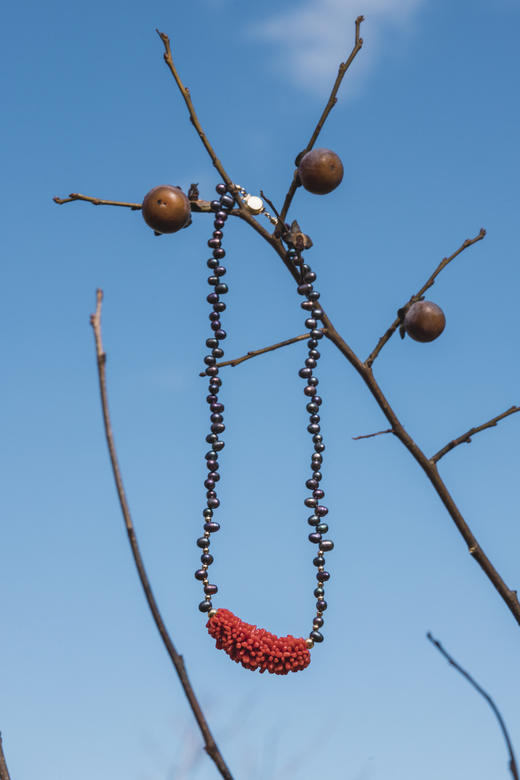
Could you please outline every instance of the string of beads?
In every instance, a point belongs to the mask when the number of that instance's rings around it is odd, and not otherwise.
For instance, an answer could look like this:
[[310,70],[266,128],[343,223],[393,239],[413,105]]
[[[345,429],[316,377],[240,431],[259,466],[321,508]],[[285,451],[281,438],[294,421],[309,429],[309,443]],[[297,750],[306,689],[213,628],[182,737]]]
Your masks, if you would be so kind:
[[217,641],[217,647],[222,647],[232,658],[248,668],[282,674],[304,668],[310,661],[309,649],[323,641],[322,628],[324,621],[323,614],[327,608],[324,586],[331,576],[325,569],[325,554],[334,548],[333,542],[322,537],[329,529],[324,520],[329,510],[320,503],[325,493],[320,487],[324,445],[320,427],[320,409],[323,399],[316,393],[319,381],[313,372],[321,355],[317,348],[323,334],[318,326],[323,314],[318,302],[320,295],[313,287],[316,275],[307,264],[303,263],[299,252],[291,248],[287,251],[287,257],[297,270],[299,278],[298,293],[306,299],[300,305],[306,313],[305,327],[309,330],[308,355],[299,374],[306,382],[304,393],[308,399],[306,409],[309,414],[308,431],[311,435],[314,449],[311,460],[311,475],[305,484],[312,494],[303,501],[312,512],[307,521],[312,529],[307,538],[318,548],[313,563],[316,568],[316,613],[308,639],[296,639],[291,636],[279,637],[245,623],[227,610],[213,608],[212,598],[218,591],[217,586],[209,582],[208,570],[214,559],[210,552],[211,536],[220,529],[220,524],[214,520],[214,512],[220,504],[215,487],[220,478],[218,456],[225,443],[219,438],[225,429],[223,418],[224,405],[220,403],[218,395],[222,384],[217,363],[224,355],[221,343],[227,335],[221,324],[221,315],[227,306],[220,298],[228,292],[228,286],[221,281],[227,269],[221,264],[226,252],[221,246],[224,226],[235,199],[223,182],[215,187],[220,200],[211,201],[211,209],[215,212],[214,231],[208,242],[213,254],[206,263],[211,272],[207,282],[213,289],[206,298],[212,309],[209,315],[212,334],[206,341],[206,346],[212,351],[204,357],[205,373],[209,378],[207,401],[210,411],[210,432],[205,438],[211,449],[205,454],[207,474],[204,484],[206,491],[206,505],[202,512],[204,520],[203,535],[197,539],[197,545],[201,550],[201,567],[195,573],[195,578],[203,584],[204,600],[199,603],[199,611],[208,614],[208,631]]

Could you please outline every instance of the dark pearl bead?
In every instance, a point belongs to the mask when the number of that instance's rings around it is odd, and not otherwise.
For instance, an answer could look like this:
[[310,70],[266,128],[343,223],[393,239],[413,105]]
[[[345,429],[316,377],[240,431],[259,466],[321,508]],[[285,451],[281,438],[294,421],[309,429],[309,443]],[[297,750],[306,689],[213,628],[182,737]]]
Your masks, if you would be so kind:
[[312,434],[314,434],[320,431],[320,425],[316,423],[312,423],[307,426],[307,431]]
[[225,257],[226,253],[224,249],[222,248],[218,248],[213,250],[213,257],[219,260]]
[[[220,502],[218,498],[209,498],[207,501],[208,507],[212,509],[217,509],[220,504]],[[204,528],[206,529],[204,530],[210,530],[208,529]]]
[[318,499],[320,499],[324,497],[324,491],[321,489],[315,489],[313,492],[313,496]]
[[328,552],[332,550],[334,548],[334,544],[333,541],[329,540],[322,540],[320,544],[320,551],[324,552]]
[[205,439],[207,443],[213,444],[218,440],[218,436],[215,434],[208,434]]
[[218,368],[215,366],[211,366],[206,369],[205,374],[209,376],[215,376],[218,372]]
[[217,586],[212,584],[209,584],[204,586],[204,593],[207,595],[214,595],[218,592],[218,588]]
[[321,598],[324,594],[324,587],[320,585],[314,590],[314,596],[317,598]]
[[218,462],[214,460],[210,460],[212,461],[207,461],[207,467],[210,472],[213,472],[218,470],[219,466]]
[[220,240],[223,238],[223,232],[220,230],[215,229],[213,233],[213,238]]
[[220,314],[214,311],[212,311],[208,316],[210,321],[218,321],[220,316]]
[[309,422],[312,423],[319,423],[320,421],[320,415],[316,414],[312,414],[309,419]]
[[208,478],[204,481],[204,485],[208,491],[214,489],[215,485],[215,483],[214,479],[210,478]]
[[311,368],[303,368],[299,370],[299,376],[302,378],[307,379],[312,376],[312,372]]
[[204,602],[200,602],[198,607],[199,611],[203,612],[204,613],[208,612],[212,609],[212,605],[211,601],[202,601]]
[[212,472],[210,476],[216,482],[220,480],[220,476],[218,472]]
[[330,578],[330,573],[326,571],[322,571],[317,573],[316,578],[319,582],[325,582],[329,580]]
[[316,605],[317,611],[322,612],[326,611],[327,607],[327,602],[322,599],[319,599],[316,603]]
[[[323,333],[319,330],[318,329],[314,329],[310,331],[310,336],[314,339],[320,340],[323,336]],[[219,251],[217,250],[216,250],[214,251]]]
[[309,368],[315,368],[316,366],[316,360],[315,360],[312,358],[307,358],[305,361],[305,366]]
[[321,443],[315,443],[314,448],[317,453],[320,453],[324,451],[325,449],[325,445]]
[[319,463],[321,464],[323,460],[323,456],[319,453],[313,453],[312,458],[311,457],[312,462]]
[[220,201],[216,200],[212,200],[210,203],[210,208],[212,211],[217,212],[220,210],[221,206]]
[[217,402],[210,404],[210,408],[212,412],[216,413],[220,413],[225,410],[224,409],[224,405],[221,403]]
[[312,348],[309,352],[309,357],[314,359],[317,360],[321,357],[320,352],[316,349]]
[[215,338],[211,337],[206,340],[206,346],[213,349],[218,347],[218,340]]
[[314,630],[310,633],[309,637],[313,640],[314,643],[319,643],[323,642],[323,636],[319,631]]
[[320,297],[320,293],[316,291],[311,291],[308,296],[309,300],[313,301],[317,301]]
[[225,425],[224,424],[220,422],[221,423],[213,423],[211,426],[211,431],[214,433],[218,434],[222,433],[225,429]]
[[227,187],[225,183],[218,183],[215,188],[217,193],[221,195],[225,194],[227,190]]
[[220,283],[216,285],[215,290],[218,294],[225,294],[228,292],[228,288],[227,284],[223,283]]
[[224,222],[226,221],[228,216],[226,212],[221,210],[220,210],[216,212],[216,219],[220,220]]
[[328,514],[328,508],[324,506],[318,506],[316,509],[316,514],[318,514],[318,516],[323,517]]
[[313,400],[318,406],[321,406],[322,402],[322,398],[318,395],[316,395]]
[[215,320],[210,323],[210,325],[211,329],[215,332],[220,329],[221,324],[220,320]]
[[314,386],[308,385],[304,388],[304,392],[307,396],[311,396],[311,397],[316,393],[316,389]]
[[220,239],[216,238],[210,238],[207,243],[210,248],[215,249],[220,248],[221,244],[221,243]]
[[[322,474],[321,471],[317,470],[315,470],[313,476],[315,480],[319,482],[322,478]],[[316,467],[316,464],[314,464],[314,467]]]
[[233,207],[235,200],[233,196],[229,194],[227,194],[222,196],[220,202],[222,206],[222,207],[230,209]]
[[310,479],[305,482],[307,488],[311,490],[315,490],[318,486],[319,483],[314,479]]
[[297,292],[301,295],[308,295],[312,290],[312,285],[308,284],[300,284],[297,289]]
[[315,308],[311,310],[311,315],[314,319],[318,320],[321,320],[323,316],[323,310],[319,308]]
[[300,305],[302,309],[309,311],[311,311],[313,307],[313,303],[311,301],[305,300]]
[[319,566],[323,566],[325,563],[325,559],[322,555],[315,557],[313,560],[313,565],[317,567]]
[[209,260],[208,258],[207,264],[208,268],[212,269],[212,270],[218,267],[219,263],[217,259],[215,258],[210,258]]
[[223,417],[221,414],[217,413],[213,413],[210,417],[212,423],[220,423],[223,421]]
[[212,304],[218,301],[219,299],[219,297],[217,293],[215,292],[211,292],[207,297],[207,301]]
[[214,448],[217,452],[221,451],[224,448],[225,444],[223,441],[219,441],[217,440],[214,444]]
[[317,515],[314,514],[310,516],[309,517],[307,521],[310,526],[314,526],[318,525],[319,521],[319,519]]
[[309,533],[308,538],[310,542],[316,544],[320,542],[322,538],[320,534],[314,532],[310,534]]
[[316,507],[318,502],[317,503],[317,499],[313,498],[305,498],[304,503],[307,507],[312,508]]
[[313,628],[318,628],[322,627],[324,623],[324,619],[320,616],[316,616],[313,620]]
[[309,318],[305,320],[305,324],[306,328],[311,329],[315,329],[317,325],[317,321],[313,318]]
[[320,464],[316,462],[312,462],[311,465],[311,470],[315,472],[314,476],[317,478],[316,475],[317,472],[319,472],[320,466]]
[[203,553],[200,558],[201,562],[207,566],[212,564],[214,560],[213,556],[211,554],[207,553]]
[[319,380],[317,377],[313,376],[311,377],[310,377],[308,381],[308,385],[315,387],[319,384]]
[[202,513],[205,518],[210,518],[213,516],[213,512],[211,509],[207,508],[205,508]]
[[204,569],[200,569],[196,571],[194,575],[197,580],[201,581],[205,579],[207,575],[207,571]]
[[310,413],[317,413],[319,409],[318,405],[316,404],[314,400],[313,400],[306,405],[306,410]]
[[213,356],[207,356],[204,358],[204,362],[205,364],[210,366],[215,364],[216,362],[216,358]]
[[329,529],[327,524],[322,522],[317,526],[316,530],[320,533],[323,534],[328,532]]
[[224,225],[226,220],[216,219],[214,221],[214,227],[217,229],[221,229]]
[[211,533],[213,533],[217,532],[220,528],[220,524],[216,522],[212,521],[210,522],[206,522],[203,527],[205,531],[207,531]]
[[217,266],[219,267],[215,268],[215,275],[218,277],[220,277],[226,274],[226,268],[223,266]]
[[222,329],[217,330],[215,333],[216,338],[220,340],[221,341],[225,339],[227,335],[226,331]]
[[219,301],[213,305],[214,312],[215,311],[220,313],[222,312],[226,309],[226,305],[224,301]]
[[312,338],[307,341],[307,346],[311,349],[315,348],[318,344],[318,340]]
[[201,537],[197,539],[196,543],[198,547],[202,548],[209,547],[210,545],[210,539],[206,537]]
[[315,444],[320,443],[321,443],[323,438],[322,435],[316,435],[313,437],[313,441]]

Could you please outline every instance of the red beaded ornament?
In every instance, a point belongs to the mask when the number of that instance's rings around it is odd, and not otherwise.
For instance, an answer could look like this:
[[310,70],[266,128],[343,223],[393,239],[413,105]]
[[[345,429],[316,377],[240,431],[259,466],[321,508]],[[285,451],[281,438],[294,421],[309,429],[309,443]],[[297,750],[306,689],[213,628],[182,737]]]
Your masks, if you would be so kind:
[[[316,568],[316,613],[308,639],[296,638],[291,635],[280,637],[243,621],[226,609],[214,609],[211,598],[218,592],[217,586],[209,583],[208,570],[214,559],[210,552],[211,536],[220,529],[220,524],[214,520],[214,511],[221,505],[216,493],[216,483],[220,480],[218,454],[225,445],[219,437],[225,429],[223,418],[224,405],[219,401],[218,394],[222,383],[217,363],[224,355],[221,345],[227,334],[222,328],[220,317],[227,305],[220,298],[228,292],[228,286],[221,281],[227,270],[221,263],[226,254],[221,245],[223,234],[222,230],[235,201],[226,184],[222,183],[215,188],[221,199],[210,202],[211,208],[215,213],[214,232],[207,245],[213,250],[207,264],[211,274],[207,283],[213,288],[206,299],[212,307],[209,317],[213,333],[206,341],[206,345],[211,351],[204,359],[209,380],[209,394],[206,399],[210,409],[211,431],[205,438],[211,448],[205,455],[208,473],[204,485],[206,489],[206,506],[203,511],[204,533],[197,541],[198,547],[202,549],[201,566],[195,573],[195,578],[202,582],[205,596],[199,607],[200,612],[208,614],[207,630],[216,641],[216,647],[224,650],[235,661],[248,669],[283,675],[306,668],[310,662],[310,648],[324,640],[320,630],[324,624],[323,614],[328,607],[324,597],[324,585],[331,576],[325,569],[325,554],[334,548],[333,542],[322,537],[329,530],[324,518],[329,510],[318,502],[325,496],[320,486],[324,446],[320,429],[319,410],[323,400],[317,394],[318,379],[312,373],[320,357],[317,347],[324,333],[317,326],[323,314],[318,302],[320,294],[312,287],[317,275],[301,260],[301,254],[289,244],[287,258],[298,271],[298,293],[306,298],[301,305],[307,314],[305,325],[309,330],[308,357],[298,375],[307,382],[303,392],[308,398],[306,408],[310,416],[307,430],[312,436],[314,450],[311,460],[311,475],[305,484],[311,494],[303,502],[312,512],[306,521],[311,528],[308,538],[318,548],[313,563]],[[247,196],[243,199],[247,207],[250,200],[256,208],[251,213],[260,213],[256,206],[257,199]]]

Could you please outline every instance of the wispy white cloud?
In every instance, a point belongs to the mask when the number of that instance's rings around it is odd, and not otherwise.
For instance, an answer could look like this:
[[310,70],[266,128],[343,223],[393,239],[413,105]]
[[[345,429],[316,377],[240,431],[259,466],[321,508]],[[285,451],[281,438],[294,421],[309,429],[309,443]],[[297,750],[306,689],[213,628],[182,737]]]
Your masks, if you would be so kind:
[[251,34],[273,44],[272,66],[280,75],[307,92],[323,94],[334,78],[337,66],[349,54],[354,38],[354,19],[362,13],[365,17],[362,34],[366,41],[363,53],[359,58],[354,69],[355,77],[349,77],[347,90],[351,93],[359,88],[367,73],[381,51],[384,38],[393,39],[408,32],[416,12],[427,0],[304,0],[280,11],[254,27]]

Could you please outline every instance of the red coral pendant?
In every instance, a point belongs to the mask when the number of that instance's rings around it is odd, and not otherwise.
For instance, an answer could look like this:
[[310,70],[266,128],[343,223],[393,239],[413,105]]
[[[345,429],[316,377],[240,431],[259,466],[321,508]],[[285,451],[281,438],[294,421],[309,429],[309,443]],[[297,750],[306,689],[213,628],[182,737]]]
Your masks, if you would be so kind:
[[214,615],[208,620],[207,626],[209,634],[216,640],[216,647],[223,650],[235,661],[242,664],[245,668],[253,670],[259,669],[262,674],[266,671],[274,674],[283,675],[306,668],[310,662],[310,653],[305,639],[291,636],[279,637],[265,630],[244,622],[227,609],[218,609]]

